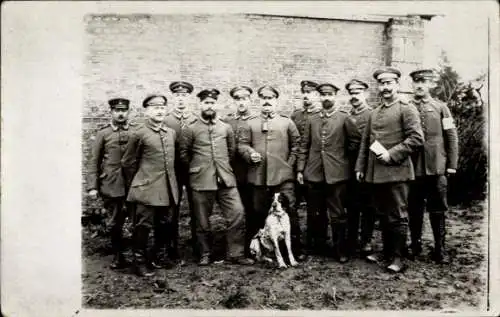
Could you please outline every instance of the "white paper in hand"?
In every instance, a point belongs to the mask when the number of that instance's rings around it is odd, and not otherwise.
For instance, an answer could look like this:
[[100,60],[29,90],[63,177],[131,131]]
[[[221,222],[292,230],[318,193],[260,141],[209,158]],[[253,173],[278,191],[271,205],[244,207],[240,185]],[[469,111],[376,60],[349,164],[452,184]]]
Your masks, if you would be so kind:
[[443,118],[442,120],[443,130],[447,130],[455,128],[454,121],[453,123],[453,118],[449,117],[447,118]]
[[370,147],[370,150],[376,154],[377,155],[379,155],[383,153],[387,152],[387,149],[380,143],[376,140],[375,140]]

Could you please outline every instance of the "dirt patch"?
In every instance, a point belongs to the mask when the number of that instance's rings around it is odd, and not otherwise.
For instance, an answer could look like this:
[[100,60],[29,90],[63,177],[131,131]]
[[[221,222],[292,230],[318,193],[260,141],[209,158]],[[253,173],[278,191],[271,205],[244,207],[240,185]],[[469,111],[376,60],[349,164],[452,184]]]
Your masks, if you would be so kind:
[[[363,309],[393,310],[397,309],[420,310],[458,310],[483,309],[486,301],[486,212],[483,203],[475,203],[472,207],[451,209],[448,215],[448,228],[447,245],[453,261],[449,266],[434,265],[426,256],[432,245],[432,236],[427,216],[424,225],[424,255],[413,262],[407,262],[409,266],[405,273],[397,276],[385,272],[381,267],[356,258],[344,266],[330,259],[318,257],[302,263],[298,267],[280,270],[268,265],[240,266],[225,264],[214,264],[208,267],[198,267],[187,244],[190,235],[187,210],[183,209],[181,217],[181,250],[185,264],[169,270],[158,270],[154,277],[140,278],[133,275],[108,269],[111,259],[107,238],[99,235],[92,237],[89,230],[83,229],[83,306],[90,308],[151,308],[214,309],[275,309],[279,310],[304,309],[358,310]],[[214,239],[219,257],[223,255],[223,245],[224,221],[216,212],[212,217],[216,233]],[[305,211],[301,209],[302,225],[305,226]],[[375,241],[380,242],[380,235],[377,231]]]

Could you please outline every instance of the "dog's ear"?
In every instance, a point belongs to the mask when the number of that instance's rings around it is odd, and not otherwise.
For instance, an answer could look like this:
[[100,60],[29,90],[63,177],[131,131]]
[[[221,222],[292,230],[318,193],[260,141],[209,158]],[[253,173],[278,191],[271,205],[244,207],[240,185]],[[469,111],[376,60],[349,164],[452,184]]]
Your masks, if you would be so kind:
[[280,203],[284,209],[284,210],[288,212],[290,207],[290,203],[288,198],[285,194],[281,193],[280,192],[279,199]]

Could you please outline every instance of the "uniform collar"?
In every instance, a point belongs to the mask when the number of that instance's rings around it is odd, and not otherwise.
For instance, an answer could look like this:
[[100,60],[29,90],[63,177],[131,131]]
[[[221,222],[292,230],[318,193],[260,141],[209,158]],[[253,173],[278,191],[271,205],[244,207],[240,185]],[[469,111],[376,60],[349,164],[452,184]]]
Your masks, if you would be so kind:
[[414,97],[413,100],[414,103],[418,105],[421,104],[425,104],[429,103],[432,99],[432,97],[431,96],[427,96],[423,98],[418,98],[418,99]]
[[367,104],[363,104],[358,107],[359,108],[352,107],[351,112],[351,114],[356,115],[361,113],[364,112],[364,111],[369,109],[369,106]]
[[307,108],[303,107],[302,111],[305,115],[306,112],[307,114],[316,113],[321,111],[317,106],[313,104],[312,106],[311,104],[311,106]]
[[209,121],[210,120],[205,120],[200,114],[200,121],[207,125],[215,125],[217,123],[218,119],[218,118],[216,115],[213,120]]
[[397,103],[400,101],[400,98],[397,94],[396,96],[392,102],[391,103],[387,103],[383,101],[382,102],[382,106],[388,108]]
[[250,112],[248,109],[246,112],[242,113],[236,112],[235,117],[235,119],[240,119],[245,120],[249,118],[250,116]]
[[261,112],[261,117],[265,119],[271,119],[275,117],[276,116],[276,112],[272,112],[272,113],[265,114]]
[[110,125],[113,131],[118,131],[119,129],[128,130],[129,126],[128,120],[125,124],[115,124],[112,120],[110,124]]
[[172,112],[172,113],[176,118],[180,120],[181,119],[186,119],[190,117],[190,113],[187,111],[180,111],[176,109],[175,108]]
[[167,127],[166,127],[161,123],[157,124],[152,121],[153,120],[148,119],[146,122],[146,126],[147,126],[151,129],[156,132],[159,132],[161,128],[161,130],[167,131]]
[[330,117],[335,113],[338,111],[339,107],[335,106],[331,109],[334,109],[327,112],[325,109],[322,109],[320,115],[322,118],[325,117],[329,118]]

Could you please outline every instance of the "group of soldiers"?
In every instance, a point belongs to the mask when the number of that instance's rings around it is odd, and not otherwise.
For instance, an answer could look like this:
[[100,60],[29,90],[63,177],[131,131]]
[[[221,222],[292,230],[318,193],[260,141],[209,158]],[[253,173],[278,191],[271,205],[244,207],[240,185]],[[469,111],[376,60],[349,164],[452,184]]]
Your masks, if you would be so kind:
[[[197,94],[200,112],[195,114],[188,105],[194,87],[188,82],[174,82],[170,84],[174,106],[170,107],[165,95],[149,95],[143,102],[146,121],[138,126],[128,121],[130,101],[124,98],[109,99],[112,121],[97,133],[88,170],[88,195],[95,199],[100,196],[112,216],[111,242],[114,253],[112,268],[122,268],[129,265],[123,254],[122,229],[125,218],[131,214],[133,225],[133,247],[131,268],[139,276],[149,275],[157,268],[168,266],[179,259],[179,209],[184,187],[189,205],[193,248],[200,265],[210,265],[212,251],[210,217],[216,201],[227,223],[227,261],[250,266],[253,262],[249,250],[250,240],[264,225],[274,193],[279,192],[288,197],[293,252],[300,262],[311,256],[332,256],[343,264],[358,253],[369,261],[384,263],[387,270],[398,273],[404,270],[404,258],[414,259],[422,253],[422,229],[424,210],[428,211],[434,239],[433,260],[438,263],[448,263],[445,247],[445,217],[447,206],[447,176],[456,172],[458,147],[457,132],[448,106],[430,97],[430,91],[436,84],[436,73],[430,69],[419,69],[409,74],[413,81],[414,97],[408,101],[400,96],[399,87],[401,72],[393,67],[382,67],[373,73],[382,102],[372,109],[366,102],[368,84],[356,78],[345,84],[349,97],[349,106],[340,106],[336,100],[339,87],[330,83],[301,82],[303,108],[294,111],[291,118],[277,113],[280,94],[276,88],[266,85],[256,91],[260,112],[251,113],[253,90],[245,86],[234,87],[229,93],[235,104],[235,113],[222,118],[217,115],[218,89],[203,89]],[[307,206],[306,245],[302,244],[298,210],[304,200]],[[372,246],[375,219],[379,219],[383,245],[383,252],[376,252]],[[328,247],[328,230],[330,226],[333,250]],[[151,229],[153,233],[153,246],[148,245]],[[412,242],[407,246],[407,231]]]

